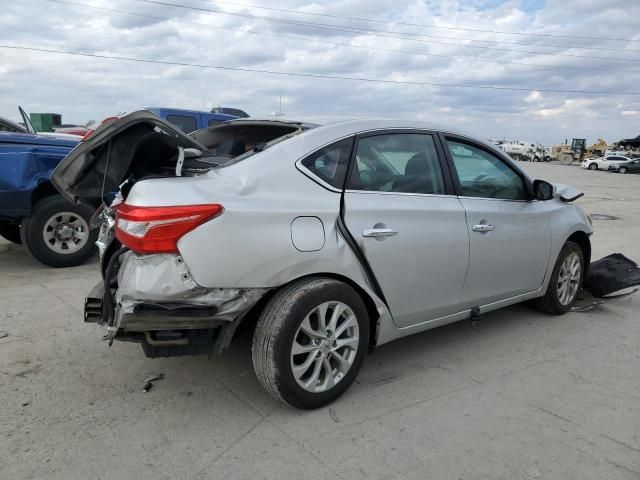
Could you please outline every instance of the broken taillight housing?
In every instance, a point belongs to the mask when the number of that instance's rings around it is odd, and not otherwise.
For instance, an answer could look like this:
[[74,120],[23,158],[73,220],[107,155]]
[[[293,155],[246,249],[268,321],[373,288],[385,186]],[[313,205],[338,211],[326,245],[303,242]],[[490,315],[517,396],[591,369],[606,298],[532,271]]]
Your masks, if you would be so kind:
[[178,253],[177,242],[184,235],[203,223],[221,214],[224,210],[221,204],[212,204],[181,206],[147,207],[134,206],[122,203],[116,209],[115,237],[125,246],[138,253]]

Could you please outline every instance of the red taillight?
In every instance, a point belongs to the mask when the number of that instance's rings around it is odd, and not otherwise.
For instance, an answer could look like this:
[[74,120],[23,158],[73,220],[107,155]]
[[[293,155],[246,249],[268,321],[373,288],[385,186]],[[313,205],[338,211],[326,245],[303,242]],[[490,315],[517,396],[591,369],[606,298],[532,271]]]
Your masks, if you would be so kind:
[[222,205],[216,204],[181,206],[153,207],[143,207],[121,204],[116,209],[115,237],[125,246],[138,253],[177,253],[177,241],[184,235],[206,221],[220,215],[224,210]]

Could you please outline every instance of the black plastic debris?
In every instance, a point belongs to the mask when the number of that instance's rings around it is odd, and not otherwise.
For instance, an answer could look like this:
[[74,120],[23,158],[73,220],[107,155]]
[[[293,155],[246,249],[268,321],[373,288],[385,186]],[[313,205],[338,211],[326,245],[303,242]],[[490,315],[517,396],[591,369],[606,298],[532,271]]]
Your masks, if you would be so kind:
[[588,290],[594,298],[601,298],[624,289],[640,285],[640,269],[636,263],[619,253],[614,253],[591,263],[583,283],[584,288]]
[[142,389],[143,392],[146,393],[153,387],[153,383],[152,382],[163,379],[164,378],[164,374],[160,373],[161,374],[155,374],[147,375],[144,380],[144,385]]

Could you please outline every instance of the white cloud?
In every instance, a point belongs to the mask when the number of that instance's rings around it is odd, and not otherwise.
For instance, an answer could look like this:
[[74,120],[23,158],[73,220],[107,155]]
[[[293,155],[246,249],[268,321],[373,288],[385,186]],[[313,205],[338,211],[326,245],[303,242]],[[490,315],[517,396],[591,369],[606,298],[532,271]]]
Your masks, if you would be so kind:
[[[286,99],[284,108],[288,115],[321,118],[352,116],[385,116],[421,118],[452,125],[484,137],[531,137],[551,144],[562,138],[579,137],[616,139],[637,136],[640,96],[559,94],[547,90],[640,91],[640,36],[635,19],[640,15],[640,3],[627,0],[565,0],[531,10],[529,1],[459,0],[438,1],[350,0],[323,3],[312,0],[283,0],[277,4],[263,0],[247,0],[240,2],[333,15],[393,20],[396,24],[358,22],[329,17],[306,16],[193,0],[188,5],[233,12],[387,31],[386,36],[403,31],[426,35],[409,40],[343,32],[121,0],[73,0],[104,8],[135,12],[138,16],[35,0],[7,3],[0,17],[0,29],[6,42],[19,45],[90,52],[152,60],[353,77],[527,88],[533,91],[518,91],[382,84],[341,80],[317,79],[132,62],[0,49],[0,115],[15,117],[19,103],[29,111],[54,111],[62,113],[66,122],[80,122],[146,106],[172,106],[182,108],[208,109],[215,105],[238,106],[260,117],[278,109],[278,95]],[[634,42],[509,35],[406,26],[400,23],[409,23],[540,34],[632,38]],[[410,52],[400,53],[322,43],[348,44]],[[525,53],[521,51],[555,52],[603,59]],[[514,51],[461,47],[442,43],[497,47]],[[579,49],[575,47],[635,49],[631,52]],[[499,41],[527,44],[495,44]],[[443,58],[447,55],[466,59]]]

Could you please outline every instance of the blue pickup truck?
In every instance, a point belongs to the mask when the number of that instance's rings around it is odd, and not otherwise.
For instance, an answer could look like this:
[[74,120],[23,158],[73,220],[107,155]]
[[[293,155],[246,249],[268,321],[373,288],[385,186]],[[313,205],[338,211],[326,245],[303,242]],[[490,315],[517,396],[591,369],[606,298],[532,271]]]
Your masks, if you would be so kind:
[[166,120],[179,128],[187,134],[197,130],[209,127],[239,117],[227,114],[168,108],[148,107],[144,109],[149,111]]
[[[51,173],[62,160],[81,140],[80,136],[50,133],[36,133],[26,113],[20,109],[25,128],[5,121],[0,129],[0,236],[14,243],[21,243],[34,258],[49,266],[60,267],[79,265],[94,255],[97,232],[89,228],[91,218],[97,205],[85,204],[71,204],[58,193],[50,182]],[[197,111],[163,108],[149,108],[150,111],[174,124],[187,133],[236,118],[230,115]],[[95,182],[102,181],[96,177]]]

